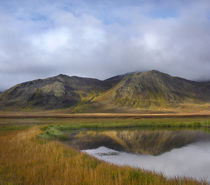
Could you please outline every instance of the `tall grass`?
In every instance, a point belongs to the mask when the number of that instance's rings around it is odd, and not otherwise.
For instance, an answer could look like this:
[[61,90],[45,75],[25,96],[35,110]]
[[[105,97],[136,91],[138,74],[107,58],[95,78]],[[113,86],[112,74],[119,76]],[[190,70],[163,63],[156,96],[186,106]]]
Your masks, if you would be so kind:
[[34,127],[27,130],[11,131],[3,132],[0,136],[0,185],[176,185],[178,184],[185,185],[208,184],[206,183],[184,178],[180,179],[171,179],[169,180],[160,175],[154,173],[127,167],[119,167],[95,159],[87,155],[74,150],[54,141],[47,142],[43,140],[40,140],[36,137],[41,133],[39,127]]

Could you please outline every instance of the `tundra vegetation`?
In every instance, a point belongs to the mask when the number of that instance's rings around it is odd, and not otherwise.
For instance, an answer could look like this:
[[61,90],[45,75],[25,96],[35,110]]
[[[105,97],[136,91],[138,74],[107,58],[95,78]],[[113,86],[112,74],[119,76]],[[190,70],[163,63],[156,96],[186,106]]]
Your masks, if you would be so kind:
[[39,119],[2,119],[0,121],[0,184],[5,185],[77,185],[105,185],[110,184],[123,185],[141,185],[146,184],[150,185],[167,184],[174,185],[181,184],[183,185],[208,184],[204,181],[197,181],[193,179],[181,178],[166,179],[163,175],[139,169],[133,169],[127,166],[121,167],[109,164],[89,156],[61,143],[58,139],[65,139],[64,129],[65,130],[88,128],[119,128],[131,126],[154,127],[173,127],[175,130],[177,127],[181,127],[200,128],[198,127],[208,128],[210,124],[209,118],[174,118],[154,119],[150,118],[146,119],[104,119],[100,118],[96,119],[84,119],[80,118],[74,119],[39,118]]

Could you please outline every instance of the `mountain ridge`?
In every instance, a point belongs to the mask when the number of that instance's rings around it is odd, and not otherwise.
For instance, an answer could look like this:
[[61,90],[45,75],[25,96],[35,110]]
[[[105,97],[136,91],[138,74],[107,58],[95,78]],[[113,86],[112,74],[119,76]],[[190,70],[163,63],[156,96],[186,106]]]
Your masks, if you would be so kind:
[[10,108],[13,109],[17,108],[24,109],[51,109],[70,108],[74,111],[79,112],[87,112],[91,110],[92,112],[100,110],[108,110],[113,111],[116,109],[127,109],[131,108],[136,109],[140,108],[163,107],[178,106],[183,103],[204,104],[210,102],[210,82],[198,82],[178,77],[174,77],[156,70],[150,70],[152,71],[128,73],[116,76],[103,80],[99,80],[94,78],[90,78],[74,76],[70,76],[62,74],[44,79],[39,79],[18,84],[0,93],[0,109]]

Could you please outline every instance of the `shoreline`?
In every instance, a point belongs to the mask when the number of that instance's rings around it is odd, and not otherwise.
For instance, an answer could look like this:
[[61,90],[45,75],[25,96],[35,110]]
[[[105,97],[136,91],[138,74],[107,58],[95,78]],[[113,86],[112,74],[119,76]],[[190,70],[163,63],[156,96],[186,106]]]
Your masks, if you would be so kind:
[[210,113],[178,113],[170,114],[166,113],[156,114],[151,114],[123,113],[77,113],[73,114],[61,113],[26,113],[23,112],[19,113],[0,113],[0,118],[9,118],[13,119],[22,118],[134,118],[138,119],[143,118],[189,118],[210,117]]

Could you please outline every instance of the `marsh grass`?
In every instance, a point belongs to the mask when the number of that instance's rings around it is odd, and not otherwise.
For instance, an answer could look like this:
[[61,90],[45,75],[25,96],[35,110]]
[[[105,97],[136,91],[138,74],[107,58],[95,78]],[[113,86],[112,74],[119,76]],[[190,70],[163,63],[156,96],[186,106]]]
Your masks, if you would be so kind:
[[58,119],[51,119],[49,124],[42,126],[43,133],[40,136],[41,138],[46,139],[65,139],[66,137],[64,132],[62,131],[68,130],[68,131],[72,130],[91,129],[110,129],[131,128],[135,128],[140,127],[138,128],[159,129],[165,129],[163,128],[172,129],[178,129],[182,128],[195,129],[202,128],[204,131],[205,129],[209,132],[210,123],[209,118],[193,118],[195,119],[189,118],[172,118],[150,119],[146,118],[148,119],[69,119],[65,120],[61,119],[59,123]]
[[173,179],[165,179],[162,175],[149,172],[128,167],[120,167],[97,160],[83,153],[74,150],[60,143],[53,141],[46,142],[35,137],[41,133],[39,127],[34,127],[29,129],[20,131],[7,131],[0,135],[0,185],[170,185],[175,185],[179,184],[186,185],[208,184],[204,182],[199,182],[192,179],[179,178]]
[[30,125],[3,125],[5,126],[0,126],[0,134],[7,131],[16,130],[23,130],[27,129],[31,127]]

